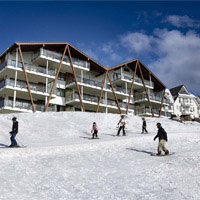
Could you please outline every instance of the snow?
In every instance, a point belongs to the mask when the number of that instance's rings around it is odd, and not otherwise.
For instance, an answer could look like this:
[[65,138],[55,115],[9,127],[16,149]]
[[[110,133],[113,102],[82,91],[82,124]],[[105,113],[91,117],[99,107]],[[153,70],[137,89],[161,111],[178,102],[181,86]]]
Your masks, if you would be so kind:
[[[182,123],[170,120],[166,118],[146,118],[148,134],[140,134],[142,122],[141,118],[137,116],[128,116],[126,120],[128,122],[127,127],[127,136],[115,137],[117,131],[116,126],[120,116],[116,114],[90,113],[74,112],[61,112],[59,113],[36,113],[32,114],[24,113],[14,115],[18,118],[19,124],[19,133],[16,138],[22,143],[28,147],[24,148],[4,148],[5,145],[10,144],[9,135],[12,125],[12,120],[13,114],[8,114],[0,115],[0,128],[1,132],[0,137],[0,200],[6,200],[17,199],[22,200],[26,199],[37,200],[45,199],[52,200],[70,200],[74,199],[79,200],[89,200],[94,199],[105,200],[156,200],[193,199],[198,200],[200,195],[200,178],[199,174],[200,162],[200,124],[196,122],[190,122]],[[161,122],[163,128],[167,131],[169,140],[165,147],[171,152],[175,152],[175,154],[170,156],[162,157],[150,156],[151,152],[156,152],[157,148],[157,141],[152,141],[157,132],[156,123]],[[90,140],[91,134],[92,122],[96,122],[99,128],[99,140]]]

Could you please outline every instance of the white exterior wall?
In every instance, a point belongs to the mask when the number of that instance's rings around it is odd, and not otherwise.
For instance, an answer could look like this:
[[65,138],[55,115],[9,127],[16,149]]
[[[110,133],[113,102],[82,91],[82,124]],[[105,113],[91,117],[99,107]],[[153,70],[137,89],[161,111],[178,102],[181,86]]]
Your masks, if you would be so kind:
[[57,97],[50,100],[50,104],[61,105],[61,106],[65,106],[65,97],[63,97],[55,96]]
[[[33,55],[35,52],[31,51],[33,52],[22,52],[23,56],[24,62],[34,66],[39,66],[41,65],[45,67],[46,66],[46,62],[44,61],[49,61],[49,71],[53,67],[58,66],[59,60],[55,61],[53,61],[53,59],[46,57],[48,58],[42,58],[36,59],[32,64]],[[101,75],[96,77],[99,73],[100,72],[93,71],[89,71],[85,69],[78,68],[76,65],[75,69],[77,76],[80,77],[83,75],[83,78],[99,82],[99,83],[103,83],[105,73]],[[29,82],[44,86],[44,85],[40,83],[49,83],[52,87],[53,81],[54,81],[52,77],[48,77],[46,74],[40,75],[42,74],[37,74],[33,76],[30,72],[28,72]],[[126,66],[127,67],[122,67],[115,71],[115,70],[109,72],[109,74],[112,81],[113,75],[113,73],[118,73],[122,75],[122,76],[125,75],[131,78],[132,78],[133,74],[133,70]],[[130,84],[129,82],[129,86],[125,80],[124,82],[124,86],[122,83],[122,88],[128,90],[127,94],[120,94],[120,91],[116,92],[119,97],[118,99],[124,102],[127,102],[130,89]],[[61,97],[54,94],[54,95],[50,101],[50,105],[51,104],[66,106],[65,97]],[[55,88],[59,88],[65,90],[66,86],[66,82],[65,81],[57,80]],[[111,97],[110,92],[104,91],[103,94],[103,99],[107,100],[107,98],[111,100],[115,101],[114,97],[115,96]],[[48,94],[45,94],[45,98],[40,96],[35,95],[34,100],[45,101],[46,104],[48,98]],[[16,53],[13,51],[12,55],[8,54],[7,58],[8,57],[13,60],[17,59],[16,58]],[[65,71],[61,68],[61,72],[64,73],[67,71],[67,73],[71,73],[70,69]],[[143,89],[142,89],[139,84],[138,89],[139,93],[143,92]],[[81,90],[81,93],[84,93],[84,87],[79,85]],[[95,94],[93,89],[93,96],[95,95],[99,96],[100,92],[100,91]],[[152,88],[148,88],[148,92],[150,93],[152,92]],[[107,108],[105,108],[106,112],[110,111],[108,106]],[[107,76],[106,83],[109,84],[109,80]],[[134,103],[133,98],[131,98],[130,103]],[[22,78],[18,77],[20,80],[24,79],[24,75],[23,78],[21,77]],[[133,96],[134,94],[134,90],[132,94]],[[41,102],[37,103],[41,105]],[[19,60],[21,60],[20,57],[19,55]],[[116,83],[116,88],[118,87]],[[128,71],[124,70],[129,70],[129,73]],[[87,92],[89,91],[87,88]],[[69,68],[71,69],[70,65]],[[136,77],[138,77],[137,74]],[[23,100],[23,95],[22,98]]]
[[[196,103],[194,98],[193,95],[179,95],[174,103],[174,113],[175,115],[180,116],[183,114],[187,114],[191,116],[192,118],[196,117],[200,117],[199,116],[198,108],[199,110],[197,103]],[[188,106],[184,106],[182,103],[185,101],[189,102],[185,104],[188,104],[186,105],[191,104]],[[186,112],[183,111],[185,110]]]
[[57,80],[56,83],[56,88],[65,89],[66,86],[65,81],[59,80]]

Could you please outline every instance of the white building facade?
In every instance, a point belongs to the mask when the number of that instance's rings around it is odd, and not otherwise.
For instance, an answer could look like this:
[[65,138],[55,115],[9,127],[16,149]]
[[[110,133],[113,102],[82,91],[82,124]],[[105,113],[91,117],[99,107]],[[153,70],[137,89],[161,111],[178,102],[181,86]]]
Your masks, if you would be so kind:
[[193,118],[199,118],[200,116],[200,111],[199,113],[200,108],[195,95],[191,94],[184,85],[181,85],[174,88],[170,89],[172,95],[174,99],[173,112],[173,114],[177,116],[178,117],[185,115],[188,115],[192,117]]
[[83,111],[94,112],[117,113],[131,113],[144,116],[154,116],[167,115],[170,113],[165,109],[169,104],[169,100],[164,96],[165,86],[143,63],[137,59],[111,68],[104,67],[68,43],[15,43],[0,55],[0,113],[25,112],[63,111]]

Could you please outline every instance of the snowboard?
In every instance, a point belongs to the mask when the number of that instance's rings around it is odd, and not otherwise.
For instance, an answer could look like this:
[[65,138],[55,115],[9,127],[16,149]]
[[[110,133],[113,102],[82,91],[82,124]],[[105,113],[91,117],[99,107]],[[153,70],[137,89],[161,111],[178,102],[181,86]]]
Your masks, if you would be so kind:
[[165,154],[157,155],[156,153],[152,153],[151,156],[155,156],[159,157],[166,156],[174,155],[175,153],[176,152],[172,152],[166,155]]
[[88,138],[90,140],[96,140],[97,139],[97,140],[101,138]]
[[0,147],[1,148],[26,148],[26,146],[17,146],[13,147],[7,146],[2,146],[4,147]]

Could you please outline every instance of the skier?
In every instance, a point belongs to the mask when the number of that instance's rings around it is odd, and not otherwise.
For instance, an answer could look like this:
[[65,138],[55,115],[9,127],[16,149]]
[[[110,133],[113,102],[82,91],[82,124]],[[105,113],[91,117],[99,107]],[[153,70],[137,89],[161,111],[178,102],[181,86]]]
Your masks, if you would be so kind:
[[121,117],[118,123],[119,127],[117,135],[118,137],[121,131],[122,128],[123,132],[123,136],[126,136],[125,129],[126,122],[124,118],[124,115],[121,115]]
[[96,123],[97,122],[93,122],[91,133],[93,133],[92,138],[92,139],[96,139],[94,138],[99,139],[97,133],[98,135],[98,127]]
[[167,154],[168,156],[169,152],[165,147],[165,142],[166,142],[168,141],[167,136],[167,134],[163,128],[162,129],[161,123],[157,123],[158,132],[156,136],[154,138],[154,142],[158,136],[159,140],[158,147],[158,151],[157,155],[161,155],[161,151],[162,149],[165,153],[166,156]]
[[142,133],[143,135],[144,131],[147,133],[149,132],[146,130],[146,126],[147,127],[145,118],[142,118],[143,122],[142,129]]
[[18,146],[17,142],[15,138],[18,132],[18,121],[15,120],[18,118],[14,117],[12,119],[13,123],[12,130],[10,133],[11,135],[10,139],[11,141],[11,145],[8,147],[19,147],[19,144]]

